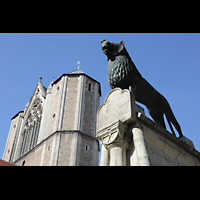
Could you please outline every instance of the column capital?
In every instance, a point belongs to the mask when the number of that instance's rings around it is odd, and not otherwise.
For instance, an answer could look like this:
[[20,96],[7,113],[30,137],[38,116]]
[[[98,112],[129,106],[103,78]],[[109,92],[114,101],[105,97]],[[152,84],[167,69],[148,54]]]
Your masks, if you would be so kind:
[[113,147],[121,147],[125,149],[125,151],[128,147],[128,141],[129,135],[128,126],[120,120],[116,122],[99,131],[97,135],[97,138],[101,140],[101,142],[105,147],[108,150]]

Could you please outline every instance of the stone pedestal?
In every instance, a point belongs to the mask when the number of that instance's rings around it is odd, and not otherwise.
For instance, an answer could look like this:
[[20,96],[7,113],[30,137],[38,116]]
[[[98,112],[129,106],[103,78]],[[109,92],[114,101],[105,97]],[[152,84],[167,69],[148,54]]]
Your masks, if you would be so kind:
[[115,88],[107,95],[103,104],[99,108],[97,115],[97,138],[101,140],[102,146],[101,162],[100,163],[101,166],[127,166],[126,155],[126,150],[128,149],[131,138],[131,136],[128,125],[133,123],[136,119],[136,115],[135,106],[134,100],[129,90],[122,90],[119,88]]
[[181,136],[183,137],[180,137],[180,140],[184,142],[191,147],[194,148],[194,146],[193,142],[186,137],[185,136]]
[[185,137],[178,138],[169,132],[164,128],[160,126],[144,115],[144,111],[141,109],[137,109],[134,96],[128,89],[122,90],[120,88],[116,88],[109,92],[105,99],[103,104],[99,108],[97,115],[97,133],[96,137],[101,140],[102,148],[100,166],[173,166],[200,166],[200,153],[195,149],[192,141]]

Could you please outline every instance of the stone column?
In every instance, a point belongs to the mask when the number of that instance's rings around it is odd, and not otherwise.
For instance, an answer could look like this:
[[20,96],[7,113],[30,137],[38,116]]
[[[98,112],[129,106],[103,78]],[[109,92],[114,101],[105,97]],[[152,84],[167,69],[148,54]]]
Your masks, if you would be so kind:
[[110,166],[126,166],[126,161],[125,157],[126,155],[126,151],[122,148],[117,146],[113,148],[110,151],[110,155],[111,159],[110,160]]
[[136,122],[136,125],[132,128],[133,138],[135,149],[138,159],[139,163],[139,166],[150,166],[150,164],[147,152],[144,136],[142,129],[138,122]]
[[122,143],[114,143],[109,146],[110,150],[110,161],[109,166],[125,166],[127,165],[126,156],[126,151],[128,147],[128,143],[127,143],[124,141],[120,142]]
[[109,166],[109,152],[102,143],[101,153],[100,166]]

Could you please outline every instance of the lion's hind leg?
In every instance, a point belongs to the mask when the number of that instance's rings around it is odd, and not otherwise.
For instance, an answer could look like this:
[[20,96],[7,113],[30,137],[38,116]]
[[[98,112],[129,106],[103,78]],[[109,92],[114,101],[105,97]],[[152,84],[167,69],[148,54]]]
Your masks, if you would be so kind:
[[171,123],[172,123],[178,132],[179,133],[179,137],[182,137],[183,135],[181,129],[181,128],[174,115],[170,107],[165,114],[166,117],[169,124],[171,130],[174,135],[175,135],[175,133],[172,127]]
[[172,126],[170,120],[169,120],[167,115],[165,115],[168,122],[170,128],[173,134],[176,136],[176,135]]
[[162,112],[158,112],[153,110],[153,109],[147,107],[149,113],[155,122],[156,123],[160,125],[166,129],[165,122],[164,121],[164,117]]

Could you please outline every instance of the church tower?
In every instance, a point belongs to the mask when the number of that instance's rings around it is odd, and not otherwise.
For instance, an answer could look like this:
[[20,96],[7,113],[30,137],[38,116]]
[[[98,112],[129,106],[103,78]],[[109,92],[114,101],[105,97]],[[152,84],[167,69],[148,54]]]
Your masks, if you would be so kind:
[[44,87],[41,81],[41,77],[30,100],[25,107],[23,111],[18,112],[12,119],[9,133],[3,157],[3,160],[20,165],[31,166],[35,165],[40,166],[98,166],[98,154],[100,150],[98,140],[96,137],[96,114],[99,106],[101,93],[100,83],[78,69],[68,74],[64,74],[54,81],[52,81],[48,88]]

